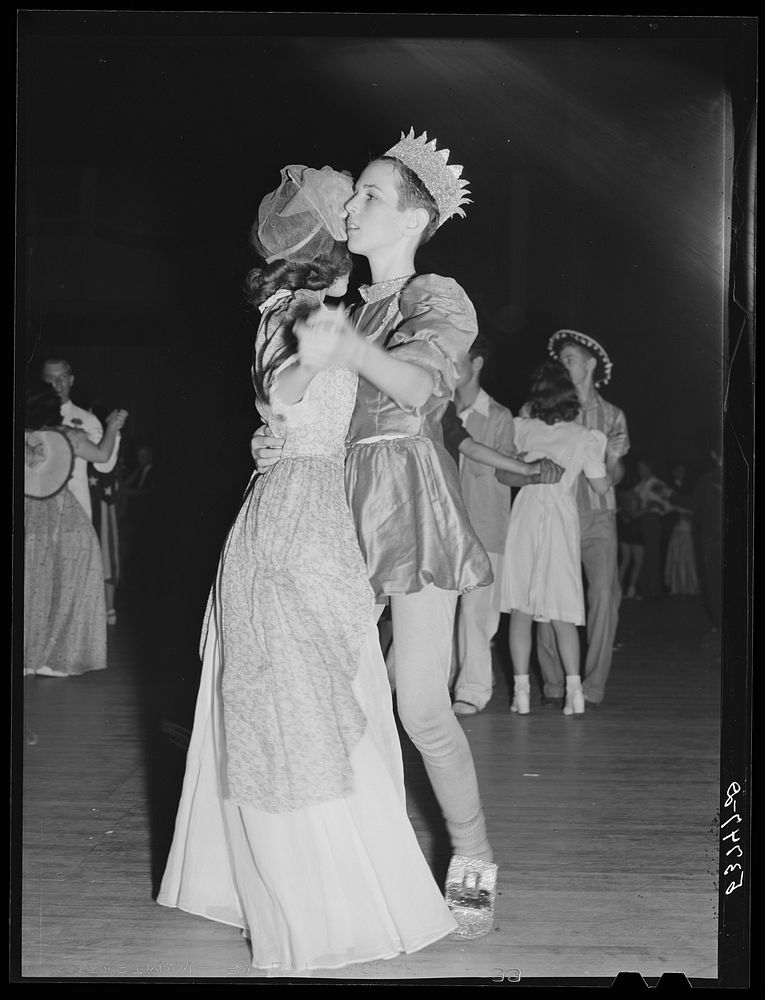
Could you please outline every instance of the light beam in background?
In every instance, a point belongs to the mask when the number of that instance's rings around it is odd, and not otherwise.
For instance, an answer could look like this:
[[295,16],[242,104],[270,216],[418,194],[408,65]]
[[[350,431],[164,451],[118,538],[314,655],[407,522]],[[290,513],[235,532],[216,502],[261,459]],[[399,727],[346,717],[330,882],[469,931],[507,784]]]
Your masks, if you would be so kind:
[[[208,294],[197,313],[229,315],[233,283],[221,263],[240,259],[258,193],[268,189],[283,162],[327,162],[356,171],[411,126],[437,136],[464,166],[475,201],[467,218],[444,227],[436,246],[424,248],[421,265],[453,274],[466,285],[490,327],[512,342],[514,354],[507,378],[512,380],[552,325],[581,325],[613,346],[616,368],[614,388],[654,441],[665,433],[642,390],[649,381],[678,419],[716,404],[720,380],[725,274],[725,106],[720,39],[296,37],[201,36],[49,39],[36,50],[38,71],[28,78],[36,99],[23,123],[45,163],[119,163],[152,174],[164,195],[164,214],[174,222],[186,272],[205,276],[198,286]],[[513,177],[528,191],[527,224],[520,218]],[[513,384],[505,401],[517,405]]]
[[[327,87],[345,91],[354,140],[377,153],[380,135],[396,135],[400,128],[426,129],[452,150],[471,182],[474,198],[467,225],[446,227],[436,250],[467,284],[493,325],[515,341],[529,334],[513,324],[526,305],[508,271],[519,251],[513,240],[509,190],[513,173],[523,172],[529,180],[531,229],[529,271],[528,320],[541,343],[543,322],[584,327],[611,344],[616,363],[615,390],[632,413],[637,439],[657,455],[669,448],[691,449],[697,423],[711,420],[721,401],[729,235],[726,224],[730,201],[730,118],[723,83],[722,44],[714,39],[386,39],[347,39],[325,59],[319,54],[319,76]],[[523,342],[512,362],[530,362],[536,348]],[[506,268],[504,282],[491,268],[498,257]],[[505,401],[517,406],[520,377],[517,382]],[[677,434],[677,443],[666,443],[668,426]],[[656,392],[648,404],[644,386],[651,384]]]
[[[620,216],[628,224],[654,236],[658,227],[668,233],[656,249],[681,256],[680,264],[721,286],[720,261],[724,253],[723,213],[725,156],[731,148],[722,79],[721,45],[712,41],[684,41],[684,63],[677,58],[677,45],[643,40],[461,40],[391,38],[350,40],[324,58],[318,49],[318,73],[343,83],[349,101],[368,108],[362,127],[375,139],[386,132],[381,116],[391,122],[390,130],[410,125],[447,137],[471,163],[471,173],[505,164],[508,170],[520,165],[562,175],[561,182]],[[692,65],[687,62],[689,48],[695,57]],[[710,184],[717,193],[710,199]]]

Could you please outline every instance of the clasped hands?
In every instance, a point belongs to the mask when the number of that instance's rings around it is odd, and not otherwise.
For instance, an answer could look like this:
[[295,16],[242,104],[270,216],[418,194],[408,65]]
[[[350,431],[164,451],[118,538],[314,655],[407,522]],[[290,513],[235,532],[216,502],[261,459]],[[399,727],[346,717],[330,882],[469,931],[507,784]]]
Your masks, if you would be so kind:
[[495,478],[504,485],[518,488],[525,485],[552,484],[559,482],[564,473],[565,469],[547,457],[542,457],[529,462],[526,452],[520,452],[511,456],[519,461],[525,462],[531,471],[527,473],[512,472],[502,469],[495,469]]
[[358,335],[348,321],[344,307],[340,306],[334,309],[324,308],[316,310],[304,320],[295,323],[294,332],[298,342],[297,354],[300,363],[307,371],[316,372],[328,367],[337,367],[357,370],[366,346],[364,338]]
[[539,472],[530,477],[533,483],[544,484],[550,484],[559,482],[565,470],[549,458],[543,457],[538,460]]

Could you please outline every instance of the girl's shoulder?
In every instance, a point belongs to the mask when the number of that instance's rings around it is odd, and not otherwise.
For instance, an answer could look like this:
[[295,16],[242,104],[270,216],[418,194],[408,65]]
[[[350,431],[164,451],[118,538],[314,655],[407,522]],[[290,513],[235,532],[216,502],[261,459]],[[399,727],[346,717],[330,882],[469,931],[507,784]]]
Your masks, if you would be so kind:
[[316,292],[306,289],[299,289],[292,291],[283,291],[277,292],[260,305],[261,315],[256,336],[256,343],[261,344],[265,341],[271,341],[275,335],[281,331],[288,332],[296,320],[305,318],[311,313],[321,306],[322,300]]
[[289,314],[295,310],[316,308],[322,303],[319,294],[315,291],[303,288],[293,290],[281,289],[274,293],[259,306],[263,318],[277,314]]
[[318,291],[305,288],[298,288],[291,292],[290,297],[293,302],[308,303],[317,306],[321,304],[322,300],[320,292]]
[[514,439],[516,443],[541,442],[551,436],[551,425],[547,424],[539,418],[527,416],[513,417],[513,425]]
[[586,443],[594,442],[605,445],[607,441],[607,437],[604,432],[596,429],[587,427],[575,420],[558,421],[554,426],[562,433],[568,434],[573,439],[580,440]]
[[568,427],[568,424],[560,421],[552,424],[548,423],[539,417],[526,414],[525,415],[514,418],[514,423],[531,432],[536,432],[544,434],[560,434],[562,430]]

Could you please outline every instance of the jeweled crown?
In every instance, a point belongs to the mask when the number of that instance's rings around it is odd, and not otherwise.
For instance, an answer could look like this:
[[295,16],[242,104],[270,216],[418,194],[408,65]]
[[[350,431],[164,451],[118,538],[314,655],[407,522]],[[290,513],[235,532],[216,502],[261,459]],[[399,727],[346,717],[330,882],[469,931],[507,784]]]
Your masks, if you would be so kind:
[[415,138],[413,126],[406,137],[402,131],[399,142],[384,154],[398,159],[413,171],[421,180],[434,199],[439,211],[439,228],[447,219],[456,214],[465,217],[465,213],[461,206],[473,202],[467,197],[470,193],[467,187],[468,181],[461,178],[463,165],[448,164],[450,149],[436,149],[437,139],[427,140],[427,131]]

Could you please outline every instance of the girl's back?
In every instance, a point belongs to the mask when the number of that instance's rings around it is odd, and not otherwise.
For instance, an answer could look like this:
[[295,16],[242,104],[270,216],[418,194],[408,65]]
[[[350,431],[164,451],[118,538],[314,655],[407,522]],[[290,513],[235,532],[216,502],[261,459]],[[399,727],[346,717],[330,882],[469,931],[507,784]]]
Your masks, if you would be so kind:
[[540,419],[519,417],[514,420],[516,450],[526,454],[526,461],[533,461],[543,457],[548,457],[565,469],[560,482],[541,487],[548,490],[573,493],[580,473],[602,475],[606,437],[602,432],[588,429],[573,421],[558,421],[550,425]]

